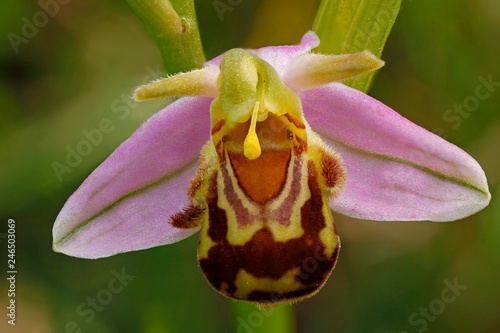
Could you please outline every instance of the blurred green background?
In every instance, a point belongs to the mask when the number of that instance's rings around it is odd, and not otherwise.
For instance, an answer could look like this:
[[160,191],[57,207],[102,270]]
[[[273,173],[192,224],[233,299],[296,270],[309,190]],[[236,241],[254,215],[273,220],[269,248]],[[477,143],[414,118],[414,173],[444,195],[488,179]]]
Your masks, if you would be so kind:
[[[34,31],[25,31],[29,36],[14,48],[7,37],[10,32],[21,36],[26,21],[32,22],[42,7],[35,1],[8,0],[0,3],[0,150],[0,238],[2,278],[0,284],[1,332],[187,332],[259,332],[262,324],[277,313],[255,310],[234,316],[235,305],[212,290],[196,265],[196,235],[177,244],[96,260],[78,259],[51,252],[52,224],[65,201],[97,166],[149,116],[166,104],[163,100],[136,105],[128,99],[134,86],[162,75],[161,58],[152,40],[124,2],[117,0],[68,1]],[[386,66],[378,73],[370,94],[421,126],[435,132],[461,147],[478,160],[486,172],[493,198],[489,207],[474,216],[452,223],[408,222],[393,223],[361,221],[334,214],[342,241],[342,251],[335,271],[319,294],[294,306],[296,332],[500,332],[500,187],[500,86],[493,87],[488,97],[458,117],[449,110],[472,101],[482,78],[500,82],[500,2],[496,0],[405,0],[383,54]],[[297,43],[304,32],[310,29],[319,1],[278,0],[260,1],[232,1],[231,10],[219,15],[212,1],[197,0],[196,4],[204,48],[209,58],[233,47],[257,47],[275,44]],[[8,218],[16,220],[17,308],[17,326],[7,325],[6,236]],[[53,169],[53,162],[64,163],[68,149],[75,149],[84,138],[82,131],[97,128],[103,118],[110,118],[116,128],[68,171],[58,176]],[[443,289],[455,281],[467,287],[450,303],[441,302]],[[117,293],[109,293],[109,282],[123,270],[133,278]],[[96,296],[107,303],[93,310],[87,302]],[[431,306],[428,319],[420,312]]]

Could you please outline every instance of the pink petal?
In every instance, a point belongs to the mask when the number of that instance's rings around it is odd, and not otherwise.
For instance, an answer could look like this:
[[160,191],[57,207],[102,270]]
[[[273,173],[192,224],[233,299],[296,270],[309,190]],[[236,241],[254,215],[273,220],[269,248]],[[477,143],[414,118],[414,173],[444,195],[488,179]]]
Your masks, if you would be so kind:
[[[253,50],[249,50],[257,55],[271,65],[281,77],[283,77],[290,62],[300,55],[307,53],[319,45],[319,39],[315,33],[309,30],[302,38],[301,42],[297,45],[271,46]],[[207,63],[219,66],[223,55],[214,58],[207,62]]]
[[347,174],[347,184],[341,195],[331,203],[334,210],[352,217],[376,220],[419,220],[448,221],[455,220],[471,215],[485,207],[490,199],[487,182],[484,172],[476,161],[461,149],[411,122],[380,102],[363,93],[339,83],[333,83],[326,86],[307,91],[301,94],[305,117],[312,128],[344,158]]
[[197,228],[188,230],[175,228],[169,223],[170,216],[185,207],[188,203],[186,192],[189,182],[197,167],[197,161],[201,147],[210,137],[210,98],[195,97],[179,99],[147,120],[132,136],[115,150],[84,182],[68,200],[57,218],[53,228],[54,250],[78,257],[95,258],[172,243],[185,238],[196,232]]

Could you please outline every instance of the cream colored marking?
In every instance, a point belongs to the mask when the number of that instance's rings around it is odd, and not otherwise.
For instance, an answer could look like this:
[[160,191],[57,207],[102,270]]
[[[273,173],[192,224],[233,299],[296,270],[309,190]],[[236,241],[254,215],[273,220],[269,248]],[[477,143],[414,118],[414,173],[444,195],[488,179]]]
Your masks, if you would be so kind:
[[322,213],[324,217],[326,226],[319,232],[319,237],[325,246],[325,255],[331,258],[338,244],[338,236],[335,232],[333,217],[327,201],[324,196],[322,199],[323,203],[323,208]]
[[209,224],[209,215],[210,214],[206,213],[203,218],[202,226],[200,232],[200,240],[198,246],[198,260],[205,259],[206,259],[210,256],[208,254],[210,249],[218,243],[213,242],[212,240],[208,234]]
[[220,171],[217,179],[218,191],[218,204],[219,208],[224,209],[227,217],[227,228],[228,226],[227,239],[230,245],[243,245],[251,239],[255,233],[263,227],[263,222],[259,219],[253,218],[259,215],[259,207],[251,203],[243,192],[238,183],[235,175],[231,166],[228,154],[225,151],[226,157],[226,169],[237,198],[248,211],[253,221],[243,226],[238,223],[236,212],[232,206],[228,201],[224,193],[224,181],[222,173]]
[[[295,201],[292,203],[284,202],[286,201],[291,190],[291,184],[293,180],[293,175],[290,170],[287,176],[287,192],[283,191],[280,196],[271,203],[268,208],[271,214],[284,204],[292,205],[292,211],[290,217],[290,223],[288,226],[280,223],[278,221],[272,220],[267,224],[269,229],[272,233],[275,240],[283,242],[292,239],[300,238],[303,235],[304,231],[302,227],[301,213],[301,209],[306,202],[312,197],[308,185],[308,178],[307,153],[303,153],[300,157],[302,160],[300,174],[301,172],[300,187],[299,195],[295,198],[289,198]],[[296,156],[292,155],[291,162],[295,162]]]
[[271,278],[258,278],[248,273],[244,269],[240,269],[235,280],[235,285],[237,289],[233,296],[240,298],[246,299],[252,292],[257,290],[267,292],[273,292],[286,293],[299,290],[305,286],[295,278],[300,274],[300,268],[295,268],[290,270],[279,279],[276,280]]
[[[273,218],[273,213],[284,204],[290,192],[291,186],[293,179],[293,167],[296,157],[292,155],[288,169],[286,182],[283,190],[277,198],[265,205],[259,205],[251,202],[241,189],[234,174],[234,171],[228,162],[226,168],[237,197],[241,203],[250,213],[252,222],[243,226],[238,223],[231,223],[231,221],[236,221],[236,213],[233,207],[229,203],[223,192],[223,190],[219,191],[219,207],[226,211],[228,222],[228,232],[227,236],[228,242],[232,245],[243,245],[251,239],[256,232],[264,227],[270,230],[275,240],[282,242],[292,239],[300,238],[304,232],[301,223],[301,208],[311,195],[307,185],[308,179],[307,158],[305,153],[299,158],[302,158],[300,187],[300,191],[297,198],[290,198],[295,200],[292,207],[291,220],[289,225],[283,225]],[[223,180],[222,175],[219,175],[218,182],[219,187],[223,187]]]

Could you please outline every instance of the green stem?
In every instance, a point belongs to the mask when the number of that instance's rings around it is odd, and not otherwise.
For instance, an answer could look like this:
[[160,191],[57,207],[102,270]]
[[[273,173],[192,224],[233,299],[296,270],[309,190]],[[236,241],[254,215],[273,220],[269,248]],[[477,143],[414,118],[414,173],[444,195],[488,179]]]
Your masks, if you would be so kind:
[[295,319],[293,310],[291,305],[287,304],[283,304],[273,307],[257,307],[250,303],[239,301],[232,302],[234,318],[234,331],[237,332],[273,333],[295,333]]
[[[313,30],[320,36],[321,44],[315,51],[323,53],[336,54],[356,53],[367,49],[379,58],[400,9],[401,0],[322,0],[313,25]],[[370,73],[356,78],[343,81],[348,85],[364,92],[368,91],[372,81],[374,73]]]
[[169,73],[175,73],[188,71],[202,66],[205,60],[199,32],[193,0],[125,0],[133,11],[141,20],[155,41],[161,53],[166,71]]

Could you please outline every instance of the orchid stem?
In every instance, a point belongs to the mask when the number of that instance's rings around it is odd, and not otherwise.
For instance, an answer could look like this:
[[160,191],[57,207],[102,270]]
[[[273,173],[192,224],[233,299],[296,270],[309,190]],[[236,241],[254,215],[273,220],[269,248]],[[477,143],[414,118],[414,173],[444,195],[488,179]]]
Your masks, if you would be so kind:
[[234,332],[277,333],[295,333],[295,318],[292,306],[288,304],[282,304],[274,307],[268,306],[257,307],[250,303],[239,301],[235,301],[232,303],[234,318]]
[[133,11],[144,24],[147,30],[155,41],[161,53],[166,72],[170,74],[189,71],[193,69],[202,67],[205,60],[197,22],[193,0],[125,0]]

